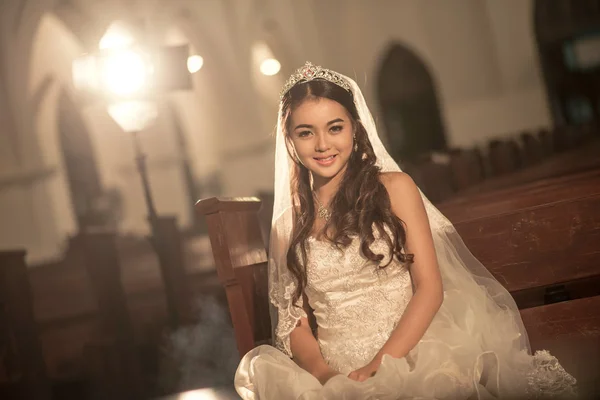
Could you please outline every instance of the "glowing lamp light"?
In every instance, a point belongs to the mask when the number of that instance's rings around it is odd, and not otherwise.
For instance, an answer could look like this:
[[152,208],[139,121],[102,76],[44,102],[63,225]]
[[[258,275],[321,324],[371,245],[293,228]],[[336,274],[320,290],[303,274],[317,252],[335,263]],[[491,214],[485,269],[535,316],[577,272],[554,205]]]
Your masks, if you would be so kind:
[[99,43],[99,48],[102,50],[108,49],[125,48],[130,46],[134,44],[135,40],[133,36],[127,28],[120,22],[116,22],[111,24],[101,39]]
[[211,389],[200,389],[196,390],[182,393],[178,395],[177,400],[217,400],[223,397],[219,396],[218,393]]
[[188,70],[191,74],[193,74],[199,71],[202,67],[204,62],[203,58],[199,55],[193,55],[188,58],[187,62],[187,66]]
[[148,54],[135,47],[135,40],[126,28],[119,23],[113,23],[98,43],[102,53],[84,56],[74,60],[72,69],[74,88],[95,91],[101,91],[116,97],[126,98],[140,94],[146,89],[151,80],[153,73],[153,65]]
[[280,70],[281,69],[281,65],[279,61],[273,58],[268,58],[263,61],[260,66],[260,70],[263,75],[270,76],[276,75]]
[[151,101],[123,101],[110,104],[108,107],[108,113],[119,126],[126,132],[138,132],[143,130],[154,122],[158,115],[158,109],[156,103]]
[[92,89],[94,90],[98,88],[99,83],[97,79],[98,75],[98,65],[94,56],[87,55],[79,58],[73,61],[72,70],[72,77],[75,88],[80,89]]
[[138,51],[126,50],[118,51],[109,55],[103,61],[102,70],[102,83],[107,90],[119,96],[126,96],[134,94],[142,90],[147,83],[150,72],[144,54]]

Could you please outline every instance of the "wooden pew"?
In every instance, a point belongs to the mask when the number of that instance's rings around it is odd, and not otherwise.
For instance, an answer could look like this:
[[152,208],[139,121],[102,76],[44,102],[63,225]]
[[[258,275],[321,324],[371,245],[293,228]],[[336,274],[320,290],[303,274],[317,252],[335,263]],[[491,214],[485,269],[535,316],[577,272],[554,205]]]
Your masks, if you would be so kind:
[[480,260],[512,293],[520,307],[524,308],[543,304],[545,296],[577,298],[600,294],[600,271],[600,261],[598,250],[600,239],[600,169],[570,176],[544,180],[528,185],[524,185],[443,203],[438,207],[453,223],[470,249]]
[[466,150],[460,149],[456,149],[450,152],[450,165],[453,189],[459,191],[464,190],[481,182],[484,178],[485,174],[482,157],[478,149],[470,149]]
[[537,164],[520,170],[516,172],[487,179],[481,183],[467,188],[456,193],[450,198],[446,198],[441,202],[445,202],[457,198],[470,198],[483,192],[490,192],[502,189],[506,189],[514,186],[526,184],[534,184],[539,181],[551,178],[560,177],[564,177],[575,174],[596,170],[600,168],[600,140],[592,140],[585,145],[572,150],[560,153],[546,158]]
[[547,129],[540,129],[535,136],[539,142],[541,147],[542,153],[542,159],[546,159],[554,154],[553,140],[553,136],[551,131]]
[[[39,331],[35,320],[31,288],[27,272],[27,266],[25,262],[25,251],[0,251],[0,355],[14,353],[13,365],[7,365],[8,382],[0,386],[0,394],[11,395],[22,398],[43,400],[52,398],[52,392],[50,382],[48,378],[39,337]],[[15,367],[11,374],[10,367]],[[0,358],[0,362],[8,361]]]
[[[593,209],[589,199],[573,199],[565,209],[551,209],[552,205],[544,204],[523,209],[506,210],[502,217],[480,215],[478,219],[459,223],[457,227],[468,247],[513,294],[529,290],[542,292],[542,302],[533,307],[534,301],[522,308],[522,316],[526,327],[530,332],[530,339],[533,350],[546,349],[561,356],[561,363],[579,380],[582,393],[600,394],[597,383],[600,379],[599,353],[600,349],[600,295],[595,288],[600,286],[582,284],[589,290],[577,292],[586,296],[570,300],[563,296],[564,290],[557,296],[546,296],[546,289],[582,278],[597,278],[600,273],[600,254],[598,250],[600,222],[599,208]],[[216,265],[222,283],[228,292],[228,302],[239,351],[242,355],[256,345],[270,341],[267,287],[265,246],[260,240],[261,236],[256,211],[259,207],[256,199],[220,199],[212,198],[198,202],[197,211],[206,216]],[[575,236],[571,236],[569,220],[559,217],[574,210],[580,223],[585,218],[592,218],[594,222],[577,224]],[[569,258],[561,256],[562,245],[571,246],[584,253],[572,253]],[[550,223],[549,228],[558,228],[558,233],[544,241]],[[562,262],[554,262],[549,268],[546,263],[552,261],[548,252]],[[559,212],[557,218],[552,219],[548,212]],[[544,212],[531,211],[537,207],[544,208]],[[529,269],[519,268],[520,263],[527,264]],[[532,240],[539,248],[532,247]],[[600,200],[598,196],[592,202]]]
[[268,299],[267,276],[267,258],[266,247],[263,242],[258,215],[261,203],[258,198],[209,198],[198,202],[196,208],[199,215],[206,218],[215,264],[220,281],[225,290],[239,353],[244,354],[260,343],[270,343],[271,333]]
[[435,203],[442,201],[452,196],[455,190],[453,183],[452,170],[450,165],[451,159],[449,155],[442,153],[433,153],[431,154],[425,154],[419,157],[414,161],[406,164],[404,167],[424,193]]
[[106,390],[106,396],[111,398],[120,397],[134,400],[144,398],[144,388],[142,384],[142,374],[136,349],[136,345],[132,323],[126,298],[121,279],[121,271],[115,233],[107,231],[93,232],[79,232],[75,240],[76,247],[81,258],[81,265],[85,268],[90,279],[92,289],[98,304],[101,326],[103,337],[100,341],[94,341],[86,345],[100,350],[100,352],[84,351],[87,357],[86,361],[96,366],[104,364],[103,360],[105,354],[113,354],[117,362],[105,368],[89,368],[96,376],[90,376],[93,384],[93,391],[97,394]]
[[176,329],[180,326],[193,321],[192,308],[187,281],[185,274],[185,265],[183,251],[182,235],[177,225],[177,219],[173,216],[158,216],[155,221],[156,227],[156,231],[151,238],[151,242],[160,262],[162,280],[167,304],[169,318],[169,322],[171,329]]
[[522,165],[522,155],[519,150],[519,148],[515,141],[510,139],[508,140],[490,140],[488,147],[490,164],[493,176],[499,176],[511,173],[518,170]]
[[526,327],[531,345],[533,351],[547,349],[560,360],[562,366],[578,380],[578,387],[581,399],[596,399],[600,397],[600,296],[594,296],[551,304],[521,310],[521,316]]
[[[95,293],[96,282],[90,278],[78,238],[74,237],[63,259],[41,266],[28,266],[27,273],[33,295],[33,308],[44,360],[49,378],[52,382],[53,391],[65,399],[83,398],[91,372],[100,370],[102,366],[110,366],[115,353],[120,356],[106,328],[105,318]],[[169,316],[161,271],[150,242],[145,238],[121,238],[116,243],[121,270],[121,281],[123,293],[129,310],[136,350],[142,358],[145,383],[152,392],[156,385],[157,364],[165,338],[164,334],[169,325]],[[222,304],[227,304],[214,267],[208,237],[186,237],[183,243],[185,260],[185,278],[189,293],[196,302],[205,296],[215,298]],[[0,368],[0,387],[9,381]],[[90,362],[89,354],[97,354],[96,359]],[[4,398],[1,390],[0,398]]]
[[441,212],[455,223],[476,218],[481,216],[498,215],[508,210],[570,200],[574,200],[596,194],[600,191],[600,168],[569,175],[547,178],[524,184],[518,184],[498,190],[486,191],[456,196],[437,205]]
[[524,166],[529,166],[534,165],[542,161],[546,157],[544,145],[540,138],[528,132],[524,132],[520,134],[520,139],[523,149],[523,162]]

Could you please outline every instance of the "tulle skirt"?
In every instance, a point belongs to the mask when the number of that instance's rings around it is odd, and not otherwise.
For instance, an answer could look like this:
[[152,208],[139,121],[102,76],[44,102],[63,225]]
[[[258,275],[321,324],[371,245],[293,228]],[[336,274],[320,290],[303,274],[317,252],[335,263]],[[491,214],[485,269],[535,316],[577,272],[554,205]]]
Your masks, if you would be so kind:
[[385,355],[377,374],[363,382],[356,382],[341,374],[332,378],[324,385],[283,353],[273,347],[264,345],[254,349],[244,356],[236,372],[235,386],[238,393],[244,400],[317,400],[349,400],[448,399],[515,399],[536,398],[571,399],[576,397],[573,378],[564,371],[555,358],[546,352],[539,352],[532,356],[524,352],[513,355],[512,364],[518,369],[510,370],[502,367],[498,356],[492,352],[481,353],[469,366],[464,364],[465,360],[457,359],[458,353],[447,344],[440,342],[422,342],[406,358],[397,359]]

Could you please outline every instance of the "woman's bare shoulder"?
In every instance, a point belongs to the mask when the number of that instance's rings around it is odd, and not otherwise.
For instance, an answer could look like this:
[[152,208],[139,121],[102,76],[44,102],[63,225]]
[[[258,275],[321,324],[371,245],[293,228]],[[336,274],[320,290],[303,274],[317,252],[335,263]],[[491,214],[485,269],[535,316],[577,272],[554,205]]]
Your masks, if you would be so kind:
[[408,212],[412,211],[413,207],[422,206],[422,202],[419,190],[417,186],[409,175],[403,172],[389,172],[380,174],[380,180],[387,190],[393,210],[398,215],[403,215]]
[[399,190],[406,189],[411,189],[416,188],[416,185],[412,179],[407,173],[403,172],[382,172],[379,176],[381,182],[386,188],[388,192],[395,192]]

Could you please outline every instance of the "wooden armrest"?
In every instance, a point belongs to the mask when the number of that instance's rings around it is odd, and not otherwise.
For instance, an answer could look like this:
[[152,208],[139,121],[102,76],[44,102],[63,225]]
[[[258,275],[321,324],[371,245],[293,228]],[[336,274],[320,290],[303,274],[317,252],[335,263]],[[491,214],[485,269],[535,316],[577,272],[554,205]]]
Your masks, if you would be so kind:
[[207,215],[219,212],[252,211],[258,211],[261,206],[261,200],[256,197],[213,197],[200,200],[196,203],[195,208],[200,215]]

